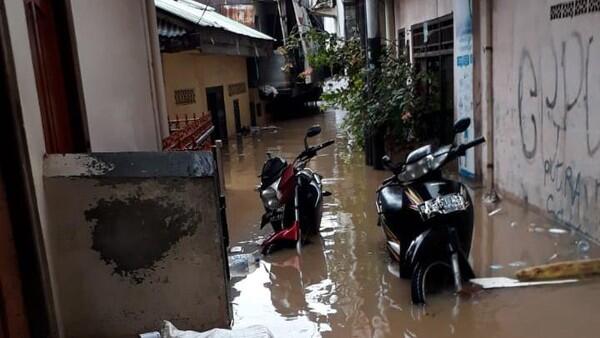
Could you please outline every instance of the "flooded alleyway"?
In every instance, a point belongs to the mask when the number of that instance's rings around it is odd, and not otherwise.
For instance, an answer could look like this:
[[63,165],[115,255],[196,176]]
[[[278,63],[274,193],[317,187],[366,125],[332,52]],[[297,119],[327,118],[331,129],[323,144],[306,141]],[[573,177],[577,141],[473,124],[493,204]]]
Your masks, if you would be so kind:
[[[306,128],[319,123],[324,131],[310,142],[319,143],[335,137],[336,145],[325,149],[309,166],[325,177],[324,188],[333,194],[325,198],[321,237],[304,246],[300,255],[293,249],[281,250],[263,258],[246,272],[232,270],[231,296],[236,328],[260,323],[266,326],[278,337],[508,337],[598,337],[600,330],[597,311],[600,307],[600,280],[591,280],[568,285],[482,291],[465,298],[448,293],[431,297],[426,307],[411,305],[409,282],[398,278],[398,267],[387,254],[381,229],[376,226],[375,191],[381,181],[391,174],[384,171],[377,171],[365,166],[363,157],[338,131],[343,115],[339,112],[327,112],[323,114],[277,123],[278,133],[265,132],[259,137],[246,137],[240,142],[230,141],[225,167],[230,245],[249,254],[258,250],[260,241],[273,230],[268,226],[259,230],[260,218],[264,210],[255,188],[266,151],[292,160],[303,148],[302,141]],[[470,259],[478,277],[501,276],[513,277],[515,271],[526,266],[599,255],[598,248],[574,232],[563,228],[516,204],[506,200],[489,210],[481,202],[481,189],[475,189],[472,193],[476,206],[474,241]]]

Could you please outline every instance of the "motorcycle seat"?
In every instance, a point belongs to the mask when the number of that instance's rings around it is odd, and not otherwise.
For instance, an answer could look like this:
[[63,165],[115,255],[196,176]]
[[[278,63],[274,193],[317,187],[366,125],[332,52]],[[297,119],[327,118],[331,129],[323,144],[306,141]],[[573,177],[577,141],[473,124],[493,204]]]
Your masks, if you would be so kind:
[[391,215],[397,213],[402,209],[403,201],[403,187],[399,185],[391,185],[382,188],[379,193],[378,198],[382,213],[386,215]]

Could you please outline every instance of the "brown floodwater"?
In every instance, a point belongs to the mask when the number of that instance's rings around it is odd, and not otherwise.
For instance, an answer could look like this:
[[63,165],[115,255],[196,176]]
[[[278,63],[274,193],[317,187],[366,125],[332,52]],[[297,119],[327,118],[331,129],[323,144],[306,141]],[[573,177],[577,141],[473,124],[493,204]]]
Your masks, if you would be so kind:
[[[398,279],[397,266],[386,252],[383,232],[376,226],[375,191],[382,180],[389,176],[387,172],[374,170],[364,165],[364,158],[340,131],[342,112],[328,112],[318,115],[275,123],[279,128],[276,133],[264,132],[260,135],[230,142],[225,158],[225,170],[231,247],[246,253],[256,252],[258,245],[271,231],[269,226],[259,230],[260,218],[264,210],[255,189],[266,151],[292,159],[303,149],[303,134],[310,125],[320,124],[324,131],[310,142],[318,143],[334,137],[337,144],[325,149],[309,166],[324,176],[324,188],[333,194],[324,200],[324,211],[320,236],[304,246],[300,254],[294,249],[281,250],[261,258],[260,262],[240,271],[232,268],[231,293],[235,328],[257,324],[265,325],[278,337],[495,337],[600,337],[600,279],[593,279],[567,285],[477,291],[467,297],[448,292],[429,297],[427,306],[411,305],[409,281]],[[513,277],[516,270],[528,266],[571,259],[600,256],[599,248],[593,244],[586,250],[587,241],[574,231],[559,231],[560,226],[522,206],[505,200],[491,208],[480,202],[483,188],[479,187],[472,191],[475,204],[475,228],[470,260],[478,277],[502,276]]]

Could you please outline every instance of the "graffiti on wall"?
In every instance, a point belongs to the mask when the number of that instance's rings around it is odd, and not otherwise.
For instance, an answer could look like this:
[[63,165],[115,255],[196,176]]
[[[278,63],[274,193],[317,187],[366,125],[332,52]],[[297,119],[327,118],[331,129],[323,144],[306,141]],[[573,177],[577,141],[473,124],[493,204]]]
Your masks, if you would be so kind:
[[559,42],[552,40],[543,51],[524,48],[521,53],[518,69],[517,99],[518,126],[520,134],[520,149],[525,159],[536,166],[543,178],[543,187],[540,191],[544,194],[546,211],[557,219],[573,226],[589,231],[599,226],[598,211],[600,204],[600,101],[593,101],[600,93],[600,69],[598,69],[600,57],[600,47],[593,36],[574,31]]

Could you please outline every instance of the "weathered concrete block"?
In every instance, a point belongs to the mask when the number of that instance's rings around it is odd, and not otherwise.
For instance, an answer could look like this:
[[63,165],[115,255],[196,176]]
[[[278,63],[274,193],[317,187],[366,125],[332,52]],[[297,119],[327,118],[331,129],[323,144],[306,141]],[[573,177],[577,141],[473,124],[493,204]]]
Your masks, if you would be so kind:
[[226,253],[223,242],[222,229],[218,219],[216,175],[212,154],[205,152],[175,152],[171,153],[115,153],[80,155],[51,155],[45,161],[45,186],[49,224],[47,240],[54,288],[63,334],[67,337],[130,337],[138,333],[155,330],[163,319],[171,320],[179,326],[198,330],[228,326],[230,318]]

